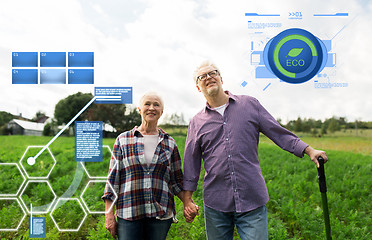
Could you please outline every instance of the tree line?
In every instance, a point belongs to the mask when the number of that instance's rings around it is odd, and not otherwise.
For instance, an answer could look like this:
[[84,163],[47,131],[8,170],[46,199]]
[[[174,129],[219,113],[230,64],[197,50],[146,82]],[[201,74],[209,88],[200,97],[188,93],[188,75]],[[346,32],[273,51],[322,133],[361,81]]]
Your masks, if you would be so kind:
[[311,118],[303,118],[299,117],[295,120],[291,120],[286,124],[282,124],[280,119],[277,120],[280,124],[286,128],[291,131],[299,132],[310,133],[314,136],[321,136],[325,134],[332,133],[342,130],[353,129],[372,129],[372,122],[365,122],[357,120],[353,122],[348,122],[345,117],[337,117],[333,116],[332,118],[325,119],[324,121],[320,120],[316,120]]
[[[114,128],[117,132],[104,131],[104,137],[116,137],[117,134],[131,129],[135,126],[141,125],[141,117],[136,108],[131,108],[124,104],[91,104],[75,121],[100,121]],[[322,136],[329,133],[333,133],[337,131],[349,129],[372,129],[372,122],[366,122],[360,121],[348,122],[345,117],[334,117],[326,119],[323,121],[310,118],[303,118],[299,117],[295,120],[291,120],[286,124],[282,124],[281,119],[276,119],[280,124],[291,131],[298,132],[310,133],[314,136]],[[86,106],[89,101],[94,97],[91,93],[84,93],[78,92],[60,100],[55,106],[54,117],[44,127],[43,135],[48,136],[54,135],[58,132],[61,125],[66,125],[82,108]],[[172,115],[163,115],[162,126],[169,127],[173,126],[183,127],[187,126],[183,113],[173,113]],[[11,132],[7,128],[7,123],[11,120],[18,117],[4,111],[0,111],[0,134],[7,135]],[[31,121],[35,121],[46,115],[42,111],[38,111]]]

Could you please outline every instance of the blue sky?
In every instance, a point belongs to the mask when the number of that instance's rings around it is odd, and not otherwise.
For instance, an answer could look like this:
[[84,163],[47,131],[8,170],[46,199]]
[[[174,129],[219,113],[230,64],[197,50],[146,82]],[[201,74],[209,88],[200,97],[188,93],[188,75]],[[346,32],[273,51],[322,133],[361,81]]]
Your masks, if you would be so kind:
[[[370,93],[372,88],[372,70],[368,60],[372,54],[370,26],[372,19],[372,1],[293,1],[213,1],[167,0],[85,1],[81,0],[53,1],[1,1],[0,6],[0,97],[1,101],[0,110],[31,117],[39,110],[45,111],[49,116],[53,115],[54,105],[62,98],[79,91],[93,93],[94,86],[112,86],[133,87],[134,100],[135,104],[142,94],[150,90],[157,90],[165,99],[165,113],[183,112],[187,121],[205,105],[204,97],[195,89],[192,79],[194,68],[203,60],[210,59],[219,66],[224,82],[224,88],[236,94],[246,94],[257,98],[274,116],[285,121],[300,117],[323,119],[334,116],[346,117],[350,121],[356,120],[372,121],[372,98]],[[337,34],[333,41],[333,49],[337,56],[337,71],[332,82],[348,82],[348,88],[316,89],[312,80],[302,84],[289,84],[281,82],[277,79],[254,79],[254,67],[249,63],[250,43],[256,36],[248,31],[246,12],[271,13],[278,13],[285,17],[290,11],[299,11],[304,15],[302,20],[294,21],[284,17],[274,20],[283,23],[283,29],[265,31],[265,36],[270,38],[286,28],[297,27],[306,29],[321,39],[330,39]],[[11,85],[11,55],[12,51],[93,51],[95,55],[95,84],[86,86],[82,85]],[[314,13],[335,13],[348,11],[349,17],[341,19],[316,19],[309,17]],[[252,21],[268,22],[272,19],[260,18]],[[243,81],[248,82],[245,87],[240,86]],[[270,87],[263,90],[270,82]]]

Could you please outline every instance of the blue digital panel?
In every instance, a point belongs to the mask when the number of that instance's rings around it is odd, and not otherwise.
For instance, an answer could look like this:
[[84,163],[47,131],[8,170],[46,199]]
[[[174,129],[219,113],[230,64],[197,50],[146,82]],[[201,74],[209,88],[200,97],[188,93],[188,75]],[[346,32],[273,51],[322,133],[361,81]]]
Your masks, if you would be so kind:
[[255,77],[258,78],[275,78],[277,77],[264,66],[260,66],[256,68],[255,73],[256,73]]
[[94,84],[94,69],[69,69],[68,72],[68,84]]
[[12,67],[37,67],[38,65],[38,53],[36,52],[12,52]]
[[95,96],[97,97],[95,101],[96,104],[132,104],[133,100],[132,87],[95,87]]
[[68,67],[94,67],[94,52],[68,52]]
[[12,84],[38,84],[38,69],[13,69],[12,72]]
[[66,82],[66,70],[64,69],[41,69],[40,72],[40,84],[65,84]]
[[29,238],[46,238],[46,217],[30,217],[29,220]]
[[66,67],[66,52],[41,52],[40,55],[40,67]]
[[75,121],[75,161],[80,162],[102,162],[103,158],[102,144],[102,140],[103,122],[101,121]]

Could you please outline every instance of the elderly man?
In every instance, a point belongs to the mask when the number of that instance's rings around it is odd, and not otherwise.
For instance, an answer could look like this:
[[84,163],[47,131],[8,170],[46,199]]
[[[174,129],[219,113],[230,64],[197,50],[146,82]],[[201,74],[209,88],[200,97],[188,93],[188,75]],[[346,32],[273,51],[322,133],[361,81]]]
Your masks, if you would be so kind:
[[[233,239],[234,226],[236,226],[241,239],[268,239],[268,229],[266,205],[269,199],[267,188],[259,165],[258,152],[259,133],[262,132],[281,148],[299,157],[303,157],[304,153],[310,156],[311,160],[319,167],[317,159],[320,155],[327,161],[326,152],[314,149],[302,141],[295,135],[281,126],[255,98],[243,95],[235,95],[222,89],[223,81],[219,70],[212,62],[206,61],[199,66],[194,73],[194,80],[198,91],[202,93],[207,101],[206,106],[194,116],[189,125],[184,158],[184,182],[185,198],[191,201],[192,193],[196,190],[200,173],[202,157],[204,161],[205,174],[203,188],[204,208],[207,238],[211,240],[218,240]],[[196,213],[185,212],[185,216],[193,217]]]

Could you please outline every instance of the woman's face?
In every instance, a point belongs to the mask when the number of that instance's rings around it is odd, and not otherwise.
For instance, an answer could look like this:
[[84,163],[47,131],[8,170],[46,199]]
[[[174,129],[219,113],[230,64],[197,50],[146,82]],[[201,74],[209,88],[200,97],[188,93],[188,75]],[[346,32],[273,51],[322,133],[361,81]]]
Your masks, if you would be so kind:
[[158,120],[161,116],[163,112],[163,107],[160,100],[157,96],[146,96],[143,100],[140,107],[138,109],[142,117],[142,121],[151,122],[157,122]]

